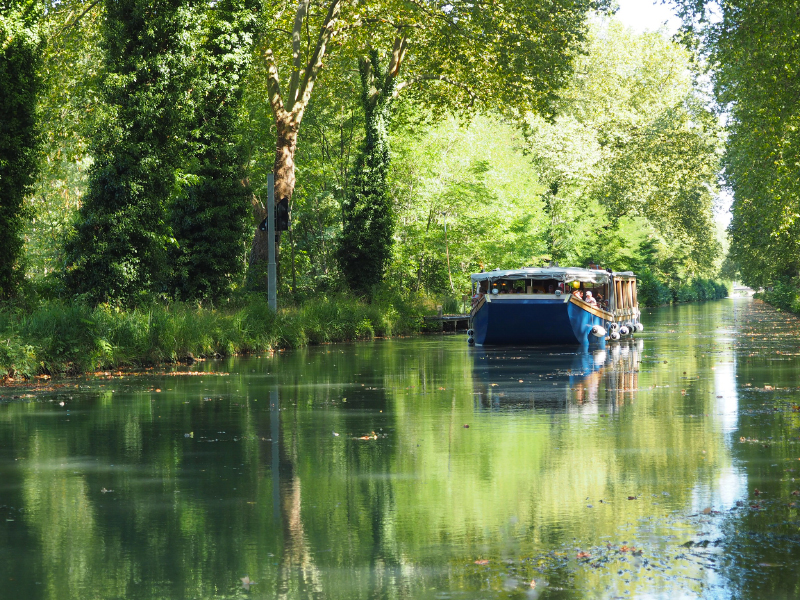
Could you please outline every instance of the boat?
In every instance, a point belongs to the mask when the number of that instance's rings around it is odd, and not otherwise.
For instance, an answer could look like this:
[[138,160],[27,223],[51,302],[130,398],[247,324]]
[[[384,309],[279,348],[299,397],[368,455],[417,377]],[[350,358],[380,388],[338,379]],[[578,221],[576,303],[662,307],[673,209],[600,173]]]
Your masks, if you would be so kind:
[[554,267],[531,267],[512,270],[497,270],[472,274],[473,307],[470,313],[468,340],[471,345],[582,345],[592,343],[604,345],[607,340],[617,340],[643,330],[638,306],[635,275],[631,272],[613,272],[598,268]]

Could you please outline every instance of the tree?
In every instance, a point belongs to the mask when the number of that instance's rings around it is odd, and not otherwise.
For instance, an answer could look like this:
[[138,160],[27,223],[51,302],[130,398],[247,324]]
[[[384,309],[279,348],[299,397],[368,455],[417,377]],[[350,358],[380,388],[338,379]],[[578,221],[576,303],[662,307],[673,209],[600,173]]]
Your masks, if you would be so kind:
[[525,139],[514,125],[493,115],[477,115],[467,125],[452,115],[431,124],[421,123],[416,116],[420,110],[416,104],[401,101],[397,108],[393,133],[394,158],[389,180],[395,202],[397,225],[388,279],[409,290],[452,296],[468,291],[469,273],[487,269],[540,264],[545,252],[542,197],[544,189],[525,152]]
[[249,194],[243,182],[242,160],[232,142],[241,94],[241,79],[248,64],[256,19],[254,3],[244,0],[224,0],[210,5],[182,0],[164,0],[155,4],[138,0],[108,3],[103,42],[107,60],[102,89],[108,114],[93,139],[94,162],[76,230],[67,247],[70,265],[66,279],[72,291],[86,293],[95,301],[114,299],[132,303],[140,294],[159,293],[189,298],[219,298],[227,293],[243,267],[243,246],[247,223]]
[[39,140],[36,123],[36,105],[40,82],[37,70],[40,61],[42,42],[39,26],[41,15],[41,4],[31,0],[1,0],[0,5],[0,123],[0,298],[8,298],[14,294],[24,274],[20,261],[23,245],[22,233],[26,219],[23,200],[34,184],[37,165],[37,149]]
[[104,12],[102,3],[83,0],[60,0],[47,3],[41,26],[46,41],[40,65],[42,84],[37,103],[37,119],[40,124],[42,146],[39,153],[36,184],[25,200],[32,214],[25,231],[26,276],[40,283],[45,276],[62,273],[64,269],[64,240],[70,232],[86,186],[87,174],[92,161],[89,144],[92,133],[100,126],[104,105],[100,100],[100,74],[103,64],[100,46],[101,28]]
[[390,177],[393,195],[398,199],[396,242],[389,278],[413,289],[449,295],[465,290],[469,273],[481,269],[540,266],[550,260],[579,265],[594,262],[619,270],[651,268],[663,283],[687,283],[698,276],[707,277],[715,274],[718,248],[711,203],[717,176],[720,131],[694,83],[691,58],[684,48],[659,34],[637,35],[614,21],[591,26],[585,54],[577,58],[574,72],[556,104],[557,114],[551,120],[530,113],[525,134],[513,128],[513,121],[494,114],[475,116],[469,126],[460,128],[451,117],[433,126],[421,125],[412,117],[427,113],[424,106],[398,100],[397,113],[409,122],[407,127],[395,126],[391,142],[396,155]]
[[[587,10],[607,8],[606,0],[526,0],[511,7],[498,3],[487,4],[462,1],[438,1],[429,3],[378,1],[363,4],[331,0],[316,14],[309,13],[309,0],[298,0],[291,25],[280,4],[264,41],[262,54],[268,66],[268,92],[276,129],[277,145],[274,167],[276,199],[291,198],[296,183],[294,161],[298,132],[328,49],[359,52],[369,41],[373,48],[392,45],[386,79],[396,79],[396,91],[407,89],[412,93],[421,93],[423,84],[435,84],[425,95],[430,111],[445,106],[464,109],[491,106],[501,112],[523,114],[530,110],[545,112],[556,97],[556,92],[567,79],[585,33]],[[267,258],[267,235],[257,231],[252,244],[251,267],[258,270]],[[290,72],[288,86],[281,87],[278,66],[282,61]],[[319,32],[315,43],[303,43],[303,36],[313,29]],[[282,43],[282,32],[291,30],[291,46]],[[257,219],[266,216],[263,206],[255,205]],[[397,79],[402,67],[407,71],[404,81]],[[408,53],[413,46],[420,52]]]
[[343,207],[343,228],[338,249],[338,261],[350,289],[362,294],[369,294],[374,286],[381,282],[391,255],[391,246],[394,229],[394,209],[387,181],[390,160],[387,122],[396,81],[391,71],[399,66],[393,61],[385,69],[381,67],[378,51],[372,50],[369,57],[359,60],[362,93],[361,102],[365,112],[365,140],[356,162]]
[[[800,137],[798,130],[800,116],[797,101],[800,85],[798,78],[797,37],[800,20],[797,2],[766,2],[755,0],[735,0],[725,3],[714,0],[673,0],[685,19],[687,42],[697,47],[708,63],[720,112],[726,116],[728,134],[723,162],[725,184],[733,193],[732,220],[728,231],[731,243],[730,257],[739,268],[744,282],[753,287],[759,287],[778,277],[797,276],[800,269]],[[722,17],[713,21],[707,17],[712,9]]]
[[250,62],[256,19],[254,3],[247,0],[222,0],[207,12],[207,32],[198,54],[200,64],[192,91],[196,107],[193,126],[188,133],[196,154],[183,169],[191,172],[191,183],[170,204],[170,220],[177,245],[171,249],[170,258],[174,271],[171,286],[178,297],[219,299],[229,292],[243,270],[243,249],[249,229],[250,190],[243,184],[244,176],[243,158],[238,147],[232,143],[241,101],[243,76]]
[[103,40],[106,57],[106,69],[102,89],[109,115],[92,140],[94,161],[75,232],[67,247],[68,262],[67,283],[70,291],[87,294],[94,302],[112,299],[133,303],[142,294],[164,291],[168,248],[175,243],[167,218],[166,203],[179,185],[175,170],[193,149],[187,147],[186,130],[194,115],[191,88],[201,15],[181,0],[120,0],[107,3]]
[[[557,117],[551,122],[536,116],[529,117],[530,156],[550,188],[546,198],[551,231],[549,243],[554,259],[577,258],[615,260],[607,251],[611,241],[629,236],[622,229],[636,226],[670,241],[668,246],[684,258],[685,277],[707,276],[714,271],[719,251],[712,209],[719,166],[720,130],[715,118],[694,82],[695,76],[689,52],[659,33],[636,35],[614,20],[593,28],[587,54],[579,58],[571,85],[564,92]],[[621,245],[618,251],[631,256],[642,237],[628,246]],[[579,225],[589,216],[597,220],[588,232]]]

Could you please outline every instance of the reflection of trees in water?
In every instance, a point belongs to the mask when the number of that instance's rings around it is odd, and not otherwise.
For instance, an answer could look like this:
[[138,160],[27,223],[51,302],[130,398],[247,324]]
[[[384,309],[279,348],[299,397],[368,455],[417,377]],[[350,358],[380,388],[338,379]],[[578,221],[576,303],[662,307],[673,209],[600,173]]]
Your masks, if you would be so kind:
[[[392,444],[383,436],[393,423],[391,404],[383,378],[401,371],[404,358],[393,352],[373,352],[369,345],[358,345],[343,358],[339,349],[309,363],[308,354],[301,353],[285,359],[286,364],[295,359],[297,365],[284,364],[294,374],[284,379],[280,388],[282,408],[276,421],[280,430],[278,458],[280,521],[281,538],[275,559],[278,563],[274,581],[265,581],[259,592],[275,590],[276,597],[289,598],[320,596],[346,598],[364,594],[352,590],[379,589],[384,572],[393,570],[401,561],[391,518],[396,506],[392,484],[388,475],[392,470]],[[374,431],[378,439],[359,440]],[[337,583],[331,586],[332,573]]]
[[[678,373],[648,369],[639,374],[640,348],[634,344],[608,345],[604,355],[504,350],[489,353],[489,367],[471,350],[422,339],[382,345],[379,352],[368,345],[277,358],[287,374],[279,382],[283,410],[275,414],[264,405],[275,382],[236,376],[178,385],[172,403],[154,394],[98,406],[65,429],[42,420],[37,424],[52,442],[65,436],[70,443],[51,444],[27,456],[35,461],[93,454],[107,463],[136,465],[141,469],[95,476],[71,488],[63,485],[85,478],[69,469],[27,474],[30,489],[58,482],[72,502],[43,501],[30,515],[37,540],[53,533],[54,551],[43,557],[42,571],[61,572],[54,563],[71,528],[85,527],[86,535],[72,536],[80,566],[70,583],[55,580],[45,598],[68,598],[76,587],[97,589],[99,597],[164,597],[230,597],[244,574],[257,583],[251,590],[263,597],[420,597],[438,580],[442,588],[460,587],[463,567],[485,554],[519,556],[538,548],[555,548],[572,539],[614,534],[617,525],[651,517],[652,505],[625,500],[630,493],[649,498],[670,491],[669,501],[684,506],[695,482],[710,480],[720,461],[721,435],[710,422],[662,418],[675,393],[644,392],[654,383],[677,383]],[[571,413],[609,412],[624,403],[626,420],[575,419]],[[366,441],[352,439],[375,430],[389,437]],[[690,357],[693,338],[680,339]],[[110,507],[124,499],[124,511],[110,512]],[[247,391],[247,401],[232,391],[236,387]],[[116,490],[112,495],[98,493],[102,486]],[[585,507],[589,495],[596,509]]]

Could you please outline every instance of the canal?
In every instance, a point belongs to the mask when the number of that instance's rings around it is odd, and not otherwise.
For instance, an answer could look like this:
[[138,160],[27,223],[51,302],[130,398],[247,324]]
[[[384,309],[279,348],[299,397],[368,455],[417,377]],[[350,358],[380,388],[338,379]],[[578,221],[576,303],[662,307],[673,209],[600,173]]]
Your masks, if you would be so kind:
[[61,381],[36,390],[0,389],[0,599],[71,599],[388,598],[797,598],[800,587],[800,321],[747,298],[644,311],[645,334],[585,355],[569,349],[469,348],[463,335],[427,336],[315,348],[183,367]]

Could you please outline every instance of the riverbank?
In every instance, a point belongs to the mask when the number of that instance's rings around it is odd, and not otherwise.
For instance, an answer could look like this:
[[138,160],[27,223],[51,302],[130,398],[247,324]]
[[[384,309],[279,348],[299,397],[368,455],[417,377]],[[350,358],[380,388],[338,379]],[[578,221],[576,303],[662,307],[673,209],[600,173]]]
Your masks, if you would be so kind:
[[73,375],[107,369],[132,368],[204,358],[247,354],[314,344],[360,340],[415,333],[420,329],[425,308],[422,301],[387,297],[367,303],[348,296],[315,299],[300,306],[284,309],[275,314],[262,297],[254,295],[220,307],[209,307],[184,303],[156,304],[147,307],[127,309],[105,305],[68,304],[62,301],[48,301],[28,309],[6,307],[0,311],[0,376],[5,380],[43,375]]
[[662,274],[657,274],[648,269],[637,270],[638,286],[638,299],[641,306],[652,307],[672,304],[722,299],[728,297],[731,289],[723,281],[701,278],[696,278],[689,280],[669,280]]
[[754,298],[761,300],[779,310],[792,313],[796,315],[800,315],[800,281],[793,279],[777,280],[775,283],[764,291],[754,294]]
[[[102,305],[94,307],[84,303],[69,303],[62,300],[45,300],[26,307],[8,305],[0,309],[0,377],[5,381],[42,375],[72,375],[109,369],[134,368],[206,358],[240,355],[311,345],[414,334],[424,330],[423,315],[431,313],[437,303],[418,297],[410,298],[387,292],[370,303],[342,294],[310,300],[299,306],[282,309],[275,315],[261,295],[248,295],[216,307],[186,303],[153,303],[147,306],[131,309]],[[727,288],[721,283],[700,279],[672,288],[645,272],[640,279],[640,299],[645,306],[716,299],[727,295]],[[450,313],[463,309],[455,299]]]

